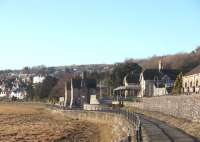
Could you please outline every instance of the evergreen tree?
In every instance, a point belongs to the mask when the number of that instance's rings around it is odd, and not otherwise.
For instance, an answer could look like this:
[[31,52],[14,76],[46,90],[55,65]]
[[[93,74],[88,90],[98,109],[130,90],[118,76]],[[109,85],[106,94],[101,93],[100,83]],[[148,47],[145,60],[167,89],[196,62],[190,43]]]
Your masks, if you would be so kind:
[[177,77],[174,83],[173,92],[172,90],[173,94],[173,95],[177,95],[182,93],[182,79],[183,75],[181,72]]
[[126,78],[129,80],[135,83],[138,83],[139,82],[139,78],[142,71],[142,67],[140,66],[136,63],[128,62],[127,62],[120,64],[116,64],[113,70],[111,77],[113,84],[114,88],[115,87],[119,86],[123,84],[123,80],[126,75],[130,74],[131,78]]

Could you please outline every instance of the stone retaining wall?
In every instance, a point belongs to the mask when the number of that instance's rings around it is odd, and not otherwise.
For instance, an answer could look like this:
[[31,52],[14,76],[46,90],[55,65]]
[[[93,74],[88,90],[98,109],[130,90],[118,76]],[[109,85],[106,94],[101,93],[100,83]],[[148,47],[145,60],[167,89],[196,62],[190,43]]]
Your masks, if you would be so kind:
[[68,117],[76,119],[85,120],[86,120],[98,123],[105,123],[109,124],[112,128],[112,133],[114,133],[117,137],[112,140],[118,142],[119,142],[125,139],[127,139],[128,133],[130,133],[132,137],[132,141],[134,138],[134,131],[135,129],[133,125],[127,121],[127,119],[122,116],[121,116],[117,114],[101,112],[92,111],[88,111],[70,110],[63,110],[65,111],[61,111]]
[[160,97],[144,98],[143,97],[142,102],[125,102],[125,106],[130,106],[150,111],[156,111],[161,112],[165,114],[174,116],[180,118],[184,118],[191,121],[196,122],[200,122],[200,95],[182,95],[178,96],[164,96]]

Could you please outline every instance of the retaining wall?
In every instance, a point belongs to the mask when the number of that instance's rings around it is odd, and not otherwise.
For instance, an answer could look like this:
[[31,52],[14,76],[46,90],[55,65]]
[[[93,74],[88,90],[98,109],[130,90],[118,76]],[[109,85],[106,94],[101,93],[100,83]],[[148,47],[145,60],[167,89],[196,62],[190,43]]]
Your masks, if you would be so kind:
[[157,97],[147,98],[143,98],[141,102],[124,102],[125,106],[130,106],[150,111],[154,111],[161,112],[165,114],[174,116],[180,118],[184,118],[191,121],[196,122],[200,122],[200,95],[182,95],[178,96],[167,96]]
[[125,117],[118,114],[111,113],[105,112],[90,111],[70,110],[64,110],[61,112],[68,117],[75,119],[86,120],[91,122],[100,123],[105,123],[112,127],[112,133],[113,133],[115,137],[113,140],[113,142],[119,142],[127,139],[129,133],[131,134],[132,138],[132,140],[134,140],[135,130],[134,126],[128,121]]

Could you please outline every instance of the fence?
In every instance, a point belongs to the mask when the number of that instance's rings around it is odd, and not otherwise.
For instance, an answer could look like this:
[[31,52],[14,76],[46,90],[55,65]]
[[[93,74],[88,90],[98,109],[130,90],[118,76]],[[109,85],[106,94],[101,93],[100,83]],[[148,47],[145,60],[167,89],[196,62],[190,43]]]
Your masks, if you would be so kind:
[[[130,124],[134,125],[135,129],[135,141],[138,142],[142,142],[142,124],[139,117],[136,113],[132,112],[122,109],[112,109],[107,107],[107,108],[105,107],[100,108],[102,109],[97,108],[95,111],[94,109],[90,111],[85,111],[88,112],[100,112],[113,113],[121,116],[125,118]],[[125,139],[120,141],[121,142],[132,142],[131,130],[130,130],[127,135],[129,136]],[[59,109],[66,110],[71,110],[69,109],[67,109],[59,106],[53,105],[49,105],[48,103],[48,107]],[[71,109],[72,112],[74,110],[84,111],[86,110],[78,109]]]
[[[142,142],[142,126],[139,116],[133,112],[130,112],[126,110],[118,110],[118,112],[116,111],[112,111],[114,112],[124,116],[129,122],[135,126],[135,134],[136,142]],[[127,134],[129,135],[128,142],[131,142],[131,134]]]

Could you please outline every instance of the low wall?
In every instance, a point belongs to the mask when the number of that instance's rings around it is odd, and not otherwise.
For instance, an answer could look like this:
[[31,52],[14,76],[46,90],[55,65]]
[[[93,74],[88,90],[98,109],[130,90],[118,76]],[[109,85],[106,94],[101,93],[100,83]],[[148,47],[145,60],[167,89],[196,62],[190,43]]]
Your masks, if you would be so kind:
[[127,119],[120,115],[111,113],[103,112],[89,111],[71,110],[63,110],[62,113],[68,117],[75,119],[85,120],[97,123],[104,123],[109,124],[112,128],[112,133],[113,133],[115,137],[113,140],[113,142],[117,141],[118,142],[122,141],[123,140],[127,139],[129,133],[131,134],[132,138],[133,141],[134,139],[134,135],[135,129],[134,127]]
[[141,102],[124,102],[125,106],[130,106],[150,111],[154,111],[161,112],[165,114],[174,116],[180,118],[184,118],[191,121],[196,122],[200,122],[200,95],[182,95],[178,96],[167,96],[157,97],[147,98],[143,98]]
[[99,110],[100,111],[101,110],[108,109],[108,107],[106,107],[99,105],[98,105],[84,104],[83,109],[85,110],[94,111]]

